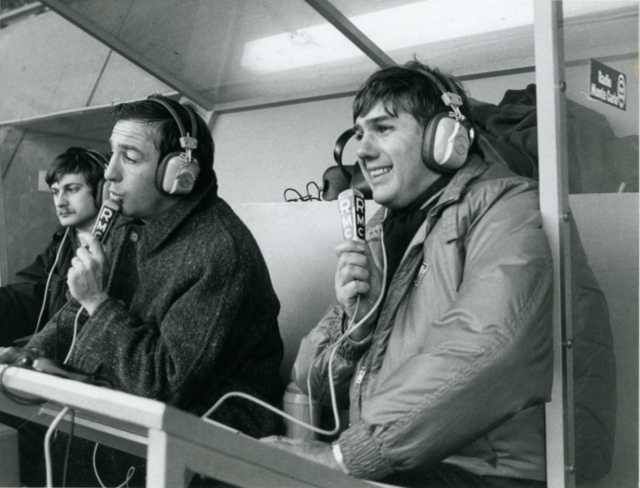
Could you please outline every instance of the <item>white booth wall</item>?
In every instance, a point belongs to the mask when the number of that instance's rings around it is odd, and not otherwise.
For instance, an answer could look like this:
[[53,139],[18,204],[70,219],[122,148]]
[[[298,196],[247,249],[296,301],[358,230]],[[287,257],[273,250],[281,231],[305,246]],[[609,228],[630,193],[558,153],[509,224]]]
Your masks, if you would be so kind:
[[[351,110],[352,96],[297,104],[289,104],[276,107],[250,109],[220,114],[214,123],[213,134],[216,145],[215,168],[219,178],[221,195],[231,203],[283,201],[283,190],[289,186],[303,191],[307,182],[312,180],[321,185],[322,171],[334,164],[332,153],[335,140],[342,131],[352,125]],[[589,79],[589,63],[567,68],[567,97],[605,116],[616,137],[638,134],[638,115],[636,110],[621,111],[586,97]],[[524,88],[535,81],[535,74],[530,73],[470,80],[463,83],[470,96],[476,99],[496,104],[500,102],[506,90]],[[608,63],[614,68],[629,75],[628,107],[638,107],[638,81],[637,60],[630,59]],[[354,162],[354,145],[346,145],[344,163]]]

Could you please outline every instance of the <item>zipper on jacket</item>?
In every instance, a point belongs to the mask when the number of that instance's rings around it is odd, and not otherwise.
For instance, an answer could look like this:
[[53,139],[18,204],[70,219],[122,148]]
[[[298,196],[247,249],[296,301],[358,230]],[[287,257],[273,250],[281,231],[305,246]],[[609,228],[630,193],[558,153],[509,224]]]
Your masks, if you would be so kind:
[[359,386],[362,382],[366,374],[366,368],[363,366],[361,366],[356,375],[354,382],[356,386]]
[[420,284],[427,272],[429,267],[428,263],[425,261],[423,261],[414,280],[413,285],[417,287]]

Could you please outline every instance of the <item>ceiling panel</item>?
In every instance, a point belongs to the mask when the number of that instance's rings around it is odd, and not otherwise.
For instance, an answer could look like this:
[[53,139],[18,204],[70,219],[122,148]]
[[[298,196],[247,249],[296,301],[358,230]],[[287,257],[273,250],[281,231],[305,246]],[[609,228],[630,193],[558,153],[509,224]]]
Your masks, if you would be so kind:
[[[535,67],[533,29],[533,0],[259,0],[44,0],[55,10],[206,109],[284,101],[353,91],[379,65],[405,62],[415,57],[452,74],[473,77]],[[620,54],[620,46],[628,45],[630,52],[637,52],[638,0],[567,0],[563,3],[565,39],[574,45],[591,45],[597,40],[598,49],[574,50],[575,56],[604,56]]]
[[206,108],[219,104],[255,99],[282,99],[337,92],[352,89],[377,66],[353,44],[309,5],[301,0],[110,0],[49,0],[45,3],[64,16]]

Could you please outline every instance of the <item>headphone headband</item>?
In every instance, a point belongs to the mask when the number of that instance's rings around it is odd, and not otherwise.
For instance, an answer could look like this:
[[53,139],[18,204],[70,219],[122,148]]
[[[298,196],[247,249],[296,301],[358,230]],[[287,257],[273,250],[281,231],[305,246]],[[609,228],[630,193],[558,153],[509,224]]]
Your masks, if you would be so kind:
[[448,111],[436,112],[425,125],[422,146],[423,161],[427,167],[437,172],[446,173],[452,173],[462,166],[466,162],[475,134],[472,125],[466,118],[461,111],[463,104],[463,96],[458,86],[446,76],[437,74],[421,67],[401,66],[393,66],[408,72],[421,75],[429,80],[441,93],[441,99]]
[[433,74],[423,69],[416,68],[402,67],[402,68],[422,75],[426,77],[442,92],[441,99],[445,105],[451,109],[455,117],[459,122],[464,120],[467,118],[461,112],[460,108],[463,104],[463,100],[457,89],[453,83],[445,77],[445,80],[449,86],[449,90],[447,90],[437,77]]
[[179,104],[182,109],[186,111],[190,125],[190,131],[186,131],[181,119],[169,100],[159,95],[151,95],[147,99],[162,105],[171,116],[177,124],[180,134],[179,141],[182,152],[170,152],[162,157],[156,170],[156,187],[165,195],[181,195],[191,193],[200,172],[198,160],[192,156],[192,151],[198,147],[197,132],[197,121],[195,112],[190,106]]
[[181,136],[184,137],[186,133],[184,126],[180,118],[177,113],[172,106],[159,96],[155,95],[151,95],[147,99],[157,103],[164,107],[168,113],[169,113],[176,123],[179,129]]
[[155,95],[151,95],[147,99],[158,103],[164,107],[176,123],[178,127],[180,134],[179,142],[182,149],[184,150],[188,160],[190,161],[192,156],[191,151],[197,148],[197,123],[195,115],[192,109],[188,106],[180,105],[187,112],[190,122],[190,132],[186,131],[182,121],[173,107],[165,100],[161,96]]
[[86,154],[103,169],[105,169],[108,165],[109,161],[108,160],[105,156],[98,152],[90,149],[85,149]]

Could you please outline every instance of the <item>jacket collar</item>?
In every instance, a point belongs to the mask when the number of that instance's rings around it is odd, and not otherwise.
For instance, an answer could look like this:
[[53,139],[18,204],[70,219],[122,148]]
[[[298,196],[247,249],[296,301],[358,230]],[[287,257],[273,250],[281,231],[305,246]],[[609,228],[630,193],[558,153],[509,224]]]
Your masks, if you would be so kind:
[[196,208],[205,198],[215,198],[214,190],[211,186],[206,189],[183,197],[179,197],[175,204],[166,210],[159,214],[154,216],[144,224],[142,233],[143,237],[140,248],[143,255],[149,254],[159,247],[170,235]]
[[434,211],[445,205],[459,200],[464,192],[471,182],[485,172],[488,167],[487,163],[475,153],[464,166],[457,171],[441,195],[438,202],[434,208]]
[[[482,175],[488,169],[489,164],[477,155],[473,155],[469,161],[454,176],[452,180],[443,193],[439,201],[431,211],[426,223],[430,227],[436,215],[440,214],[446,207],[459,201],[463,196],[469,186],[474,180]],[[449,214],[447,217],[442,219],[442,234],[447,242],[460,238],[462,231],[461,223],[456,214]],[[424,229],[424,236],[428,230]]]
[[[431,203],[435,197],[438,201],[428,214],[434,215],[443,208],[459,200],[464,192],[471,182],[484,173],[488,167],[487,163],[477,155],[472,155],[465,165],[456,172],[447,186],[425,202],[421,208],[423,208]],[[388,214],[388,210],[383,205],[371,219],[370,225],[375,226],[382,223]]]

